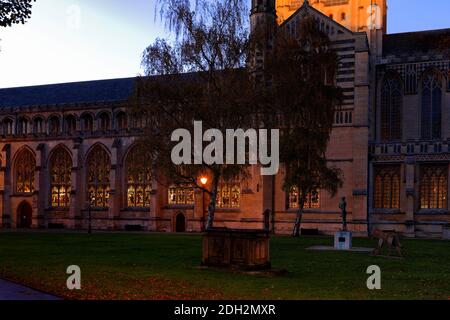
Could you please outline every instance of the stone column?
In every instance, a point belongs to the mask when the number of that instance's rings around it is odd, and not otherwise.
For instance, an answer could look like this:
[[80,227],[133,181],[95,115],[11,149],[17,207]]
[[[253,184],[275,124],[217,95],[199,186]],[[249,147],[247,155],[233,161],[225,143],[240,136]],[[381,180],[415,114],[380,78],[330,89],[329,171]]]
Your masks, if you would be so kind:
[[11,213],[10,194],[12,186],[11,185],[11,144],[5,144],[1,152],[1,169],[3,186],[2,193],[2,206],[0,214],[0,218],[1,222],[0,223],[2,228],[10,228],[12,223],[11,218]]
[[45,210],[47,206],[49,189],[49,185],[48,172],[46,163],[47,157],[47,152],[48,146],[44,143],[38,144],[36,155],[35,188],[33,196],[32,205],[33,210],[32,223],[32,228],[46,228],[48,223],[46,215]]
[[419,193],[415,189],[415,185],[416,165],[413,157],[407,157],[405,164],[405,173],[404,171],[405,177],[406,198],[405,209],[404,207],[405,213],[405,234],[408,236],[414,237],[415,231],[414,223],[415,217],[414,218],[415,204],[416,200]]
[[120,185],[119,181],[120,177],[120,172],[119,163],[121,147],[121,139],[116,139],[113,144],[111,150],[111,160],[110,183],[110,195],[108,203],[108,230],[115,230],[115,219],[120,216]]
[[82,141],[76,139],[73,146],[72,151],[72,162],[71,179],[71,183],[70,206],[68,216],[68,222],[66,227],[70,229],[75,229],[80,226],[77,222],[80,218],[82,209],[85,205],[83,201],[79,197],[79,188],[78,190],[79,180],[80,164],[79,160],[80,156],[79,155],[81,147]]
[[[71,208],[74,212],[73,214],[74,218],[74,229],[82,229],[85,225],[83,210],[85,210],[87,207],[88,200],[86,196],[87,191],[86,189],[85,166],[84,159],[85,153],[83,140],[82,138],[78,138],[74,140],[73,154],[72,186],[76,188],[72,191],[71,200],[72,201]],[[73,179],[74,175],[76,179]]]

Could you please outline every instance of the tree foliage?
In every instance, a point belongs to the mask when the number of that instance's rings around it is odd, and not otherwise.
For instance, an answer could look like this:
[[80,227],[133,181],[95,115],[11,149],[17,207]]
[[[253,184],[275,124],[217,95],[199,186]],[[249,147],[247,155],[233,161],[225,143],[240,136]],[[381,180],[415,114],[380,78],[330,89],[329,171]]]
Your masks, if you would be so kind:
[[[171,151],[177,142],[170,142],[174,129],[185,128],[194,136],[193,121],[203,121],[203,131],[213,128],[225,133],[226,129],[264,128],[281,130],[280,159],[285,168],[284,190],[288,193],[293,186],[298,187],[302,205],[309,193],[322,188],[334,195],[342,182],[340,170],[327,166],[326,151],[332,128],[335,108],[340,105],[341,93],[335,83],[337,64],[337,54],[331,49],[328,37],[321,32],[313,19],[305,17],[299,25],[295,37],[267,21],[254,29],[252,35],[248,34],[248,9],[243,0],[192,1],[188,0],[158,0],[157,8],[161,18],[175,35],[173,41],[158,39],[144,51],[142,62],[147,76],[140,78],[133,101],[136,106],[136,116],[145,119],[145,142],[153,154],[160,181],[177,182],[192,185],[205,191],[210,195],[207,227],[212,227],[219,181],[228,181],[237,177],[244,180],[248,175],[248,165],[220,165],[203,163],[199,165],[174,165],[171,160]],[[201,175],[208,175],[211,184],[204,188],[198,180]],[[300,218],[303,209],[301,204],[293,233],[298,235]],[[258,61],[263,56],[263,66],[255,73]],[[259,72],[263,73],[263,81],[257,81]]]
[[[171,150],[178,142],[171,142],[171,135],[177,129],[187,129],[194,138],[193,121],[202,121],[204,132],[209,129],[217,129],[224,133],[227,129],[252,128],[252,117],[248,116],[255,110],[251,100],[253,88],[252,83],[244,68],[248,47],[248,29],[244,15],[248,12],[242,0],[226,0],[214,1],[198,0],[193,4],[187,0],[158,0],[158,8],[169,29],[174,31],[176,39],[170,43],[166,40],[158,39],[144,51],[143,64],[147,76],[140,79],[135,99],[139,116],[146,119],[146,129],[145,140],[153,153],[160,180],[201,188],[210,195],[210,203],[208,207],[208,228],[213,226],[218,186],[220,181],[226,182],[232,179],[244,180],[247,176],[247,166],[227,164],[209,164],[204,161],[199,165],[192,164],[174,165],[171,159]],[[200,175],[208,176],[210,182],[207,188],[198,181]],[[192,146],[191,160],[196,155]]]
[[278,124],[281,129],[280,154],[280,162],[284,164],[285,170],[284,189],[288,194],[293,187],[298,187],[300,206],[293,234],[299,236],[300,222],[303,206],[308,196],[319,190],[325,190],[334,196],[342,183],[342,171],[327,164],[326,152],[333,125],[335,110],[340,106],[342,97],[341,91],[335,83],[338,61],[336,53],[331,47],[328,36],[319,29],[316,22],[312,17],[304,16],[296,31],[278,30],[274,41],[273,50],[268,56],[266,71],[270,76],[272,84],[267,88],[270,104],[266,105],[265,112],[266,123]]
[[31,16],[31,11],[34,0],[0,0],[0,27],[9,27],[15,24],[24,24]]

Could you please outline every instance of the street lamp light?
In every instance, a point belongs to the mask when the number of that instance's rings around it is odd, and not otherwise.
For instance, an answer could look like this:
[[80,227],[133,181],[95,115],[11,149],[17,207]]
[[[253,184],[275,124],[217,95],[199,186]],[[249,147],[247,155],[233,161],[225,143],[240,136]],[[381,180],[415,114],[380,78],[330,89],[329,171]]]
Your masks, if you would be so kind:
[[90,195],[88,202],[88,234],[91,234],[92,232],[91,222],[92,220],[91,212],[93,199],[92,199]]
[[201,177],[200,181],[202,185],[203,189],[202,190],[202,231],[205,231],[205,195],[205,190],[204,190],[206,185],[208,181],[207,177]]

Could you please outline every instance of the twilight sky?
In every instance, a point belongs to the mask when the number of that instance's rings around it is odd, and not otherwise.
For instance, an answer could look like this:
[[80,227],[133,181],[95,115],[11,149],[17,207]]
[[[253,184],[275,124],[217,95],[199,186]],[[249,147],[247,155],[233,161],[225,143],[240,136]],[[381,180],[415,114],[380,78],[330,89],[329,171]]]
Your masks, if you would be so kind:
[[[140,59],[142,51],[158,37],[167,37],[167,33],[159,20],[155,22],[154,0],[37,0],[33,8],[32,18],[24,25],[17,25],[10,28],[0,28],[0,88],[66,82],[136,76],[141,72]],[[450,27],[448,15],[450,11],[450,0],[388,0],[389,9],[388,18],[388,32],[392,33],[446,28]]]

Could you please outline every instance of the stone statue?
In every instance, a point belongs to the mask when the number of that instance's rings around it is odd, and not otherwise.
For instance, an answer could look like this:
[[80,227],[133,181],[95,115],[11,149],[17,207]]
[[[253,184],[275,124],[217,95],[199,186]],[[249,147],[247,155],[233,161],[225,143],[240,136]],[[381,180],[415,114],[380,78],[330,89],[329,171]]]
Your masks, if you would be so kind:
[[342,212],[341,215],[343,223],[343,227],[342,231],[347,231],[347,212],[346,208],[347,204],[345,196],[344,198],[343,196],[339,204],[339,208],[341,211]]
[[400,242],[399,235],[395,230],[391,231],[382,231],[378,229],[374,229],[371,236],[379,240],[376,248],[372,253],[372,255],[376,256],[380,255],[383,246],[386,242],[388,249],[388,255],[389,257],[393,248],[397,251],[399,257],[403,257],[401,250],[401,246]]

